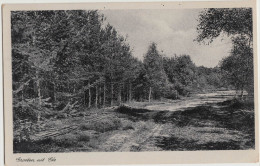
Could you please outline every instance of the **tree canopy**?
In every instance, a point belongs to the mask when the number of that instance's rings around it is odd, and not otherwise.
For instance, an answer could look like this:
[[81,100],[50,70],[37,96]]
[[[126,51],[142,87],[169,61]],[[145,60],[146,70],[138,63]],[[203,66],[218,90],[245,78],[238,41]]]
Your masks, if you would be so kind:
[[[133,56],[132,50],[125,37],[119,34],[117,30],[111,25],[104,22],[105,17],[96,10],[90,10],[86,11],[80,10],[67,11],[63,10],[55,11],[13,11],[11,17],[12,27],[11,31],[12,43],[12,66],[13,84],[14,108],[14,118],[17,119],[25,118],[24,112],[30,112],[32,118],[36,114],[50,114],[50,112],[65,111],[72,107],[88,108],[95,107],[94,108],[118,105],[124,102],[158,100],[162,98],[176,99],[182,96],[186,96],[193,92],[200,91],[204,88],[213,89],[220,86],[219,68],[213,68],[199,67],[195,65],[189,55],[173,55],[170,59],[170,55],[165,56],[158,51],[157,44],[153,42],[149,45],[146,53],[143,62]],[[233,52],[238,52],[235,48]]]
[[233,47],[230,52],[230,56],[223,59],[220,63],[220,67],[222,71],[223,77],[226,80],[224,81],[236,87],[237,90],[242,90],[241,96],[243,96],[243,92],[245,88],[252,95],[254,82],[253,79],[253,35],[252,12],[252,8],[219,8],[215,9],[211,8],[212,9],[206,9],[200,14],[198,19],[199,23],[197,27],[198,35],[196,40],[199,42],[203,42],[208,41],[210,43],[216,38],[223,34],[230,36],[232,41]]
[[213,40],[221,35],[221,33],[225,34],[228,36],[245,35],[252,40],[252,33],[253,29],[252,18],[252,9],[250,8],[209,8],[211,9],[206,9],[202,12],[200,14],[198,19],[199,23],[197,27],[198,35],[196,40],[200,42],[208,40],[210,42],[214,41]]

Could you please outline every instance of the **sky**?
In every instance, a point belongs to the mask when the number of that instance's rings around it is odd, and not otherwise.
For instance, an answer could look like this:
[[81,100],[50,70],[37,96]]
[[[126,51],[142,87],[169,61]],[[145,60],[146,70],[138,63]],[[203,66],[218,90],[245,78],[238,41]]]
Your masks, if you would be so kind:
[[198,23],[197,19],[199,14],[203,9],[175,9],[173,10],[147,9],[145,10],[102,10],[101,13],[103,13],[106,18],[106,22],[111,24],[118,31],[120,35],[127,36],[127,41],[131,47],[134,56],[143,61],[144,54],[147,52],[149,45],[153,42],[157,43],[157,48],[164,56],[171,57],[175,55],[189,55],[194,63],[199,66],[214,67],[219,64],[219,61],[224,57],[228,56],[231,49],[231,41],[226,36],[215,39],[210,45],[201,44],[195,41],[194,40],[198,34],[196,30]]

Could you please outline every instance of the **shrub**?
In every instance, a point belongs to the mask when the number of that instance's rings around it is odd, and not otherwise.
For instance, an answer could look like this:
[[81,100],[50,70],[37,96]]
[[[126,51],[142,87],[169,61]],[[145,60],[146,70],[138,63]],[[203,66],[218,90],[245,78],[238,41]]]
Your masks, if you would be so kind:
[[37,121],[37,115],[35,111],[29,107],[23,107],[19,106],[21,107],[14,107],[13,109],[13,113],[14,121],[15,121],[19,119],[24,120],[24,119],[28,119],[32,121]]
[[85,142],[89,141],[91,137],[89,133],[86,133],[82,132],[84,133],[79,133],[78,137],[77,135],[77,140],[80,141],[84,141]]
[[18,142],[15,140],[14,140],[13,144],[14,148],[13,146],[14,153],[46,153],[50,152],[51,147],[54,145],[53,139],[49,138],[45,138],[45,139],[37,141],[31,142],[33,141],[26,141]]
[[245,101],[237,99],[233,99],[231,102],[231,103],[230,107],[236,109],[254,109],[254,103],[253,99],[252,101]]
[[90,130],[90,126],[89,123],[83,123],[81,124],[80,124],[79,128],[81,131]]
[[109,131],[116,130],[120,128],[122,123],[121,124],[121,120],[118,118],[109,118],[105,119],[101,119],[97,121],[94,121],[89,123],[81,124],[80,126],[80,130],[94,130],[100,132],[104,132]]
[[75,135],[71,133],[68,133],[68,134],[60,136],[55,138],[55,142],[58,146],[62,147],[66,147],[75,146],[76,143],[77,145],[77,139]]
[[116,129],[120,128],[121,124],[121,120],[118,118],[113,118],[112,121],[113,121],[114,127],[118,128]]
[[133,126],[132,122],[128,120],[124,120],[122,123],[124,124],[122,129],[125,130],[132,130],[130,129],[134,130],[135,128]]
[[135,129],[131,124],[127,124],[127,125],[123,127],[123,130],[134,130]]

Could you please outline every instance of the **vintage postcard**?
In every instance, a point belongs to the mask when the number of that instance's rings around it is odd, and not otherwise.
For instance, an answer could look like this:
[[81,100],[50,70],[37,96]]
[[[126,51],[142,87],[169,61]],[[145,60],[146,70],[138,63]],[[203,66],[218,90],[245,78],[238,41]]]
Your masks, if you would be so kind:
[[251,0],[239,1],[201,2],[141,2],[61,4],[3,4],[3,49],[4,86],[5,150],[5,161],[7,166],[24,165],[77,165],[100,164],[163,164],[186,163],[233,163],[258,162],[259,153],[257,91],[256,12],[256,0]]

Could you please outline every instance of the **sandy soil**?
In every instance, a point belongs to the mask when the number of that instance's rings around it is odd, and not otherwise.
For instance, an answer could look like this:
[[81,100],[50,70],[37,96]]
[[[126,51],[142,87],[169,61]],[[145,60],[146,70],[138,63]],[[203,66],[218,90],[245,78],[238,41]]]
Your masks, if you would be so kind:
[[[141,103],[135,104],[134,102],[129,104],[135,105],[135,107],[123,106],[110,109],[103,109],[88,111],[89,117],[72,117],[61,119],[53,119],[46,122],[45,126],[51,126],[51,128],[62,128],[65,126],[80,126],[64,135],[34,142],[27,142],[14,144],[14,152],[60,152],[83,151],[95,152],[100,151],[104,152],[109,151],[122,151],[126,152],[133,151],[163,151],[206,150],[227,150],[250,149],[254,149],[254,106],[253,102],[246,101],[242,103],[228,100],[233,97],[231,92],[217,92],[213,94],[200,94],[184,101],[182,100],[166,102]],[[93,115],[99,118],[97,121],[89,121]],[[226,100],[230,101],[222,102]]]

